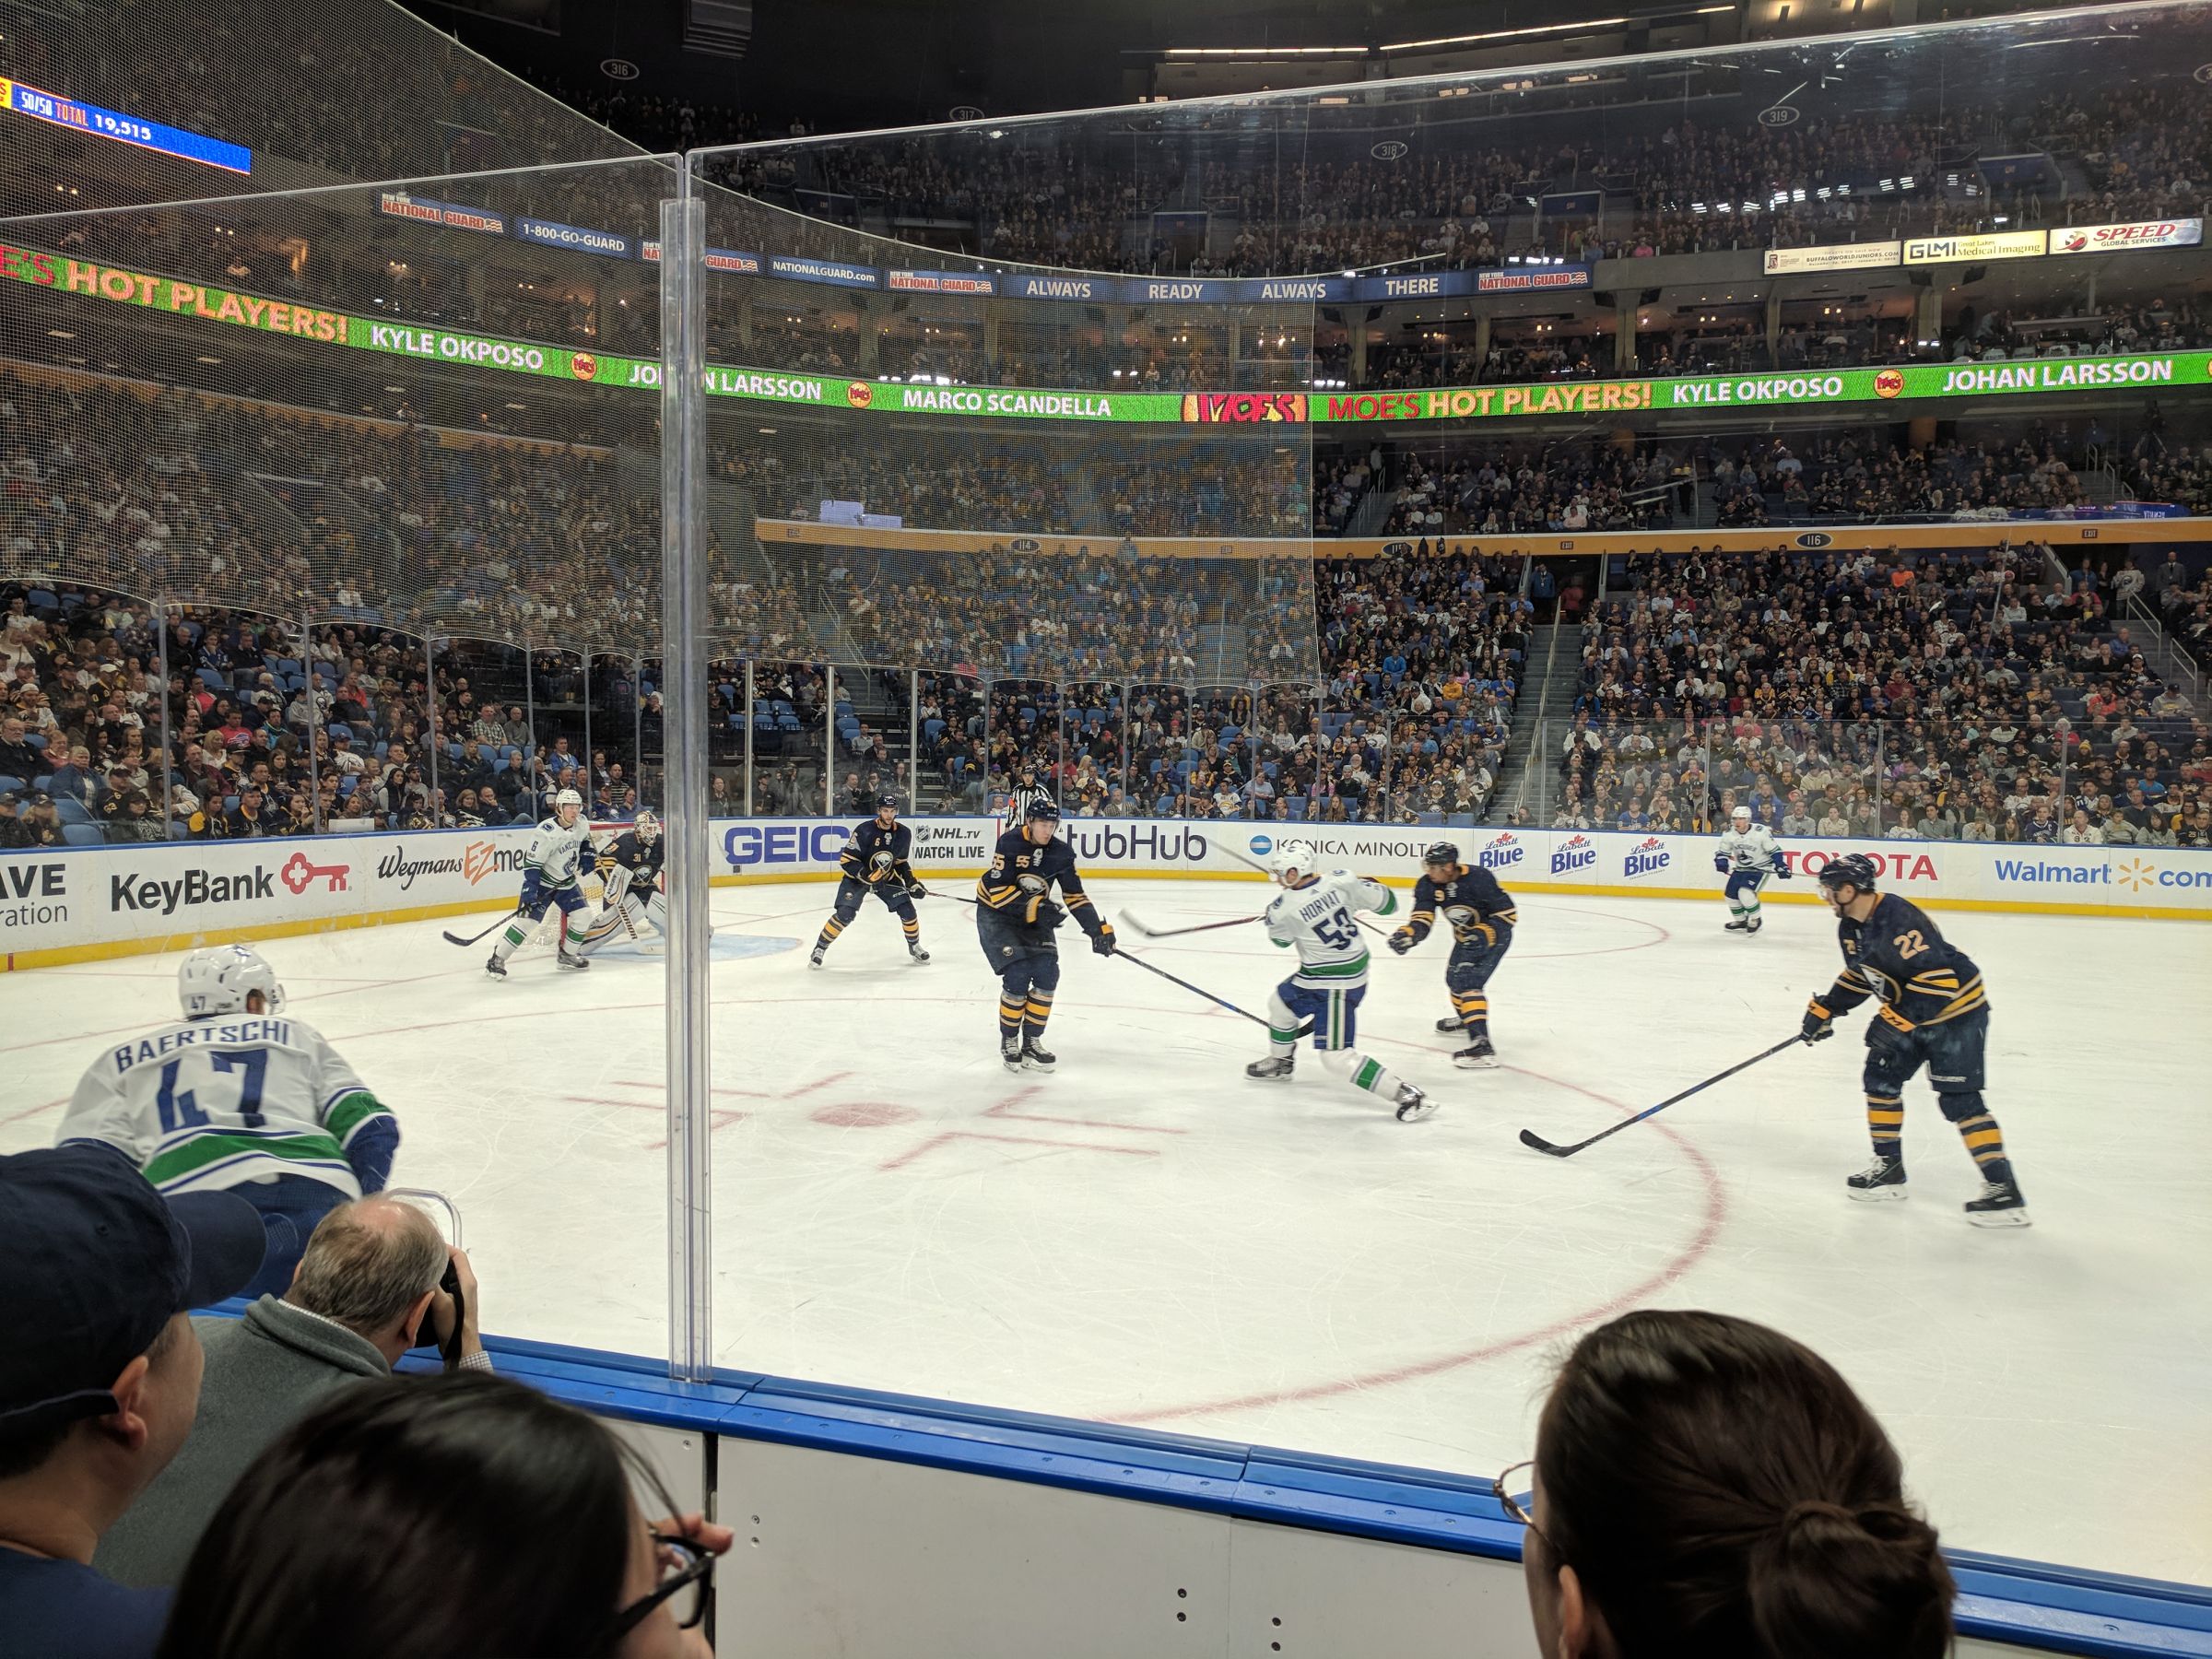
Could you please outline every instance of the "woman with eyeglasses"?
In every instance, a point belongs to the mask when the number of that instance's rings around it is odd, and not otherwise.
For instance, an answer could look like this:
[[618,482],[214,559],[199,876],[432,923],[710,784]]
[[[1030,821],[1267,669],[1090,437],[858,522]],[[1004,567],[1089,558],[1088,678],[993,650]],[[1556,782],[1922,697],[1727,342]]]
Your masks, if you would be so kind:
[[[1751,1322],[1699,1311],[1637,1311],[1590,1332],[1572,1349],[1541,1413],[1535,1462],[1500,1475],[1493,1488],[1507,1511],[1525,1524],[1524,1572],[1542,1654],[1550,1659],[1936,1659],[1950,1651],[1953,1584],[1932,1527],[1904,1500],[1900,1458],[1880,1426],[1832,1367],[1797,1342]],[[1512,1496],[1519,1481],[1533,1481],[1532,1500]]]
[[451,1655],[508,1653],[574,1659],[705,1659],[712,1567],[734,1535],[694,1514],[649,1523],[632,1493],[641,1485],[674,1511],[656,1476],[594,1418],[514,1382],[466,1370],[430,1379],[400,1379],[347,1389],[293,1426],[248,1468],[208,1525],[178,1587],[159,1659],[450,1659]]

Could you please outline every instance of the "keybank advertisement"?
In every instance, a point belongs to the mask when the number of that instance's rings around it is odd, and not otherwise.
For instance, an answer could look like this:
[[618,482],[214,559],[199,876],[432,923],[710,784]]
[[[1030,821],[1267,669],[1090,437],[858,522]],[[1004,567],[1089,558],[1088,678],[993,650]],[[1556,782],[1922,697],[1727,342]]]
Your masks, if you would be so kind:
[[0,853],[0,962],[18,967],[44,951],[137,942],[147,950],[175,949],[298,924],[356,925],[386,912],[479,903],[488,907],[518,892],[529,830],[505,828],[468,830]]
[[[710,396],[836,407],[859,412],[969,418],[1163,424],[1335,424],[1430,420],[1516,420],[1718,408],[1775,409],[2008,394],[2054,394],[2091,389],[2165,390],[2212,383],[2212,351],[1993,363],[1920,364],[1807,372],[1317,394],[1162,394],[933,385],[841,378],[716,364],[704,369],[700,388]],[[164,313],[186,325],[220,325],[448,365],[588,383],[618,391],[658,393],[662,372],[658,361],[435,328],[251,295],[40,250],[0,245],[0,276],[72,298],[127,304]]]

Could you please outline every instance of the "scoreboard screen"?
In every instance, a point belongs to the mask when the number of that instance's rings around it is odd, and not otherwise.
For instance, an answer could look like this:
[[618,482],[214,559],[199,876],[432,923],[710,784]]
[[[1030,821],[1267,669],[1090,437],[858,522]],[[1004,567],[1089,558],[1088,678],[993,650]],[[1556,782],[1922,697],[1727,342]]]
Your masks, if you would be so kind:
[[243,174],[251,172],[251,151],[243,147],[124,113],[107,110],[0,77],[0,103],[15,112],[88,135],[99,136]]

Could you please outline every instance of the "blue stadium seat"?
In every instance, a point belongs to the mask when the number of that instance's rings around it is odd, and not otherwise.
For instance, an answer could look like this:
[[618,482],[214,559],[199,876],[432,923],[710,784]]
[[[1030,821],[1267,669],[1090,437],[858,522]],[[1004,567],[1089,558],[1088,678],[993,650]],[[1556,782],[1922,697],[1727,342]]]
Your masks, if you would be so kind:
[[1293,818],[1303,818],[1307,806],[1307,798],[1300,796],[1284,796],[1284,803],[1289,817]]
[[57,818],[64,826],[92,822],[91,815],[84,804],[73,794],[65,794],[53,803]]
[[75,846],[92,846],[103,844],[104,837],[100,826],[87,822],[64,822],[63,834],[65,843]]
[[230,687],[219,671],[212,668],[201,668],[198,672],[198,677],[205,688],[212,692],[227,693]]
[[168,828],[170,840],[173,841],[190,840],[191,831],[188,824],[182,820],[171,819]]

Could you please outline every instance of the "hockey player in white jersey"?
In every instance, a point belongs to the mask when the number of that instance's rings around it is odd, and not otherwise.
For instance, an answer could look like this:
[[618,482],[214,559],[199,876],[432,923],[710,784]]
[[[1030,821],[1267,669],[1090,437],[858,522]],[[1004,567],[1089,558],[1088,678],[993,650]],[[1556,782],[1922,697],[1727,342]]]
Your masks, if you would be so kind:
[[1725,895],[1731,915],[1724,930],[1755,935],[1762,925],[1759,890],[1771,875],[1789,880],[1794,873],[1768,829],[1754,822],[1750,806],[1739,804],[1734,809],[1729,829],[1720,833],[1713,866],[1726,876]]
[[528,850],[516,916],[496,942],[486,971],[499,979],[506,977],[506,959],[525,941],[548,907],[557,905],[563,916],[556,962],[562,969],[583,970],[591,965],[580,947],[587,934],[587,900],[581,888],[581,877],[596,858],[589,823],[582,816],[582,797],[574,789],[562,789],[556,796],[553,815],[538,824]]
[[96,1140],[122,1150],[162,1194],[231,1189],[260,1211],[270,1241],[261,1272],[244,1295],[282,1294],[318,1221],[338,1204],[383,1189],[401,1137],[394,1116],[313,1027],[283,1012],[284,994],[271,966],[251,948],[233,945],[194,950],[178,973],[183,1019],[105,1049],[81,1077],[56,1134],[56,1144]]
[[1382,883],[1344,871],[1320,872],[1317,852],[1309,844],[1292,840],[1277,846],[1268,857],[1268,869],[1284,889],[1270,902],[1264,921],[1272,942],[1298,950],[1299,969],[1274,990],[1269,1005],[1271,1054],[1246,1066],[1248,1077],[1288,1082],[1293,1075],[1295,1048],[1300,1022],[1310,1019],[1323,1066],[1355,1086],[1394,1103],[1397,1120],[1410,1123],[1435,1111],[1420,1088],[1402,1080],[1354,1047],[1357,1011],[1365,994],[1370,957],[1355,917],[1360,911],[1390,915],[1397,909],[1394,894]]

